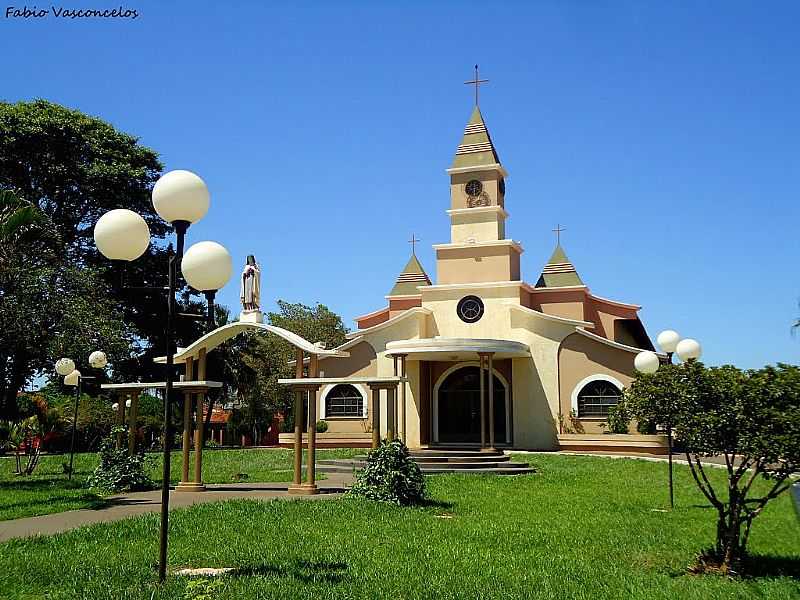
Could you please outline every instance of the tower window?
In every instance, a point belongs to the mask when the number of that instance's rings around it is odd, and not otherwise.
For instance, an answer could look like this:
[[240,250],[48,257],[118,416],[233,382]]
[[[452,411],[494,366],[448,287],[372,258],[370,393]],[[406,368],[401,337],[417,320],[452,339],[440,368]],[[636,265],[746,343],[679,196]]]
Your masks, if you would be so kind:
[[329,391],[326,397],[325,410],[326,417],[363,417],[364,401],[363,397],[359,390],[354,386],[350,384],[338,384]]
[[613,384],[607,381],[601,380],[596,380],[590,382],[583,387],[578,395],[578,418],[607,418],[609,411],[609,407],[617,405],[621,397],[621,391]]

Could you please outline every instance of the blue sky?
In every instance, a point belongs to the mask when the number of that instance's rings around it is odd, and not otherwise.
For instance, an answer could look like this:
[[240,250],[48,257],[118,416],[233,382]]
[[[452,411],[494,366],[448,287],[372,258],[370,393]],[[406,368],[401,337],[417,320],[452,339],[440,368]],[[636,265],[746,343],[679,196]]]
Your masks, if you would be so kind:
[[[753,367],[776,361],[797,362],[800,341],[789,334],[792,321],[800,314],[797,243],[800,101],[797,3],[503,2],[429,2],[209,3],[196,2],[125,2],[140,13],[136,20],[9,19],[0,13],[0,98],[11,101],[43,97],[103,118],[159,152],[167,169],[187,168],[203,176],[212,191],[212,207],[206,218],[189,230],[190,241],[214,239],[230,248],[237,270],[248,252],[256,255],[264,270],[262,288],[268,310],[276,299],[325,303],[347,319],[379,308],[409,254],[411,233],[422,239],[417,253],[432,278],[436,267],[431,244],[449,241],[447,169],[472,107],[472,92],[463,84],[476,61],[491,84],[482,88],[481,107],[502,161],[508,170],[508,235],[524,244],[523,277],[533,283],[554,247],[554,225],[564,224],[563,245],[585,281],[597,295],[643,305],[642,317],[652,336],[668,326],[703,342],[707,362]],[[221,302],[238,305],[236,281],[221,291]],[[118,3],[100,1],[55,6],[115,8]]]

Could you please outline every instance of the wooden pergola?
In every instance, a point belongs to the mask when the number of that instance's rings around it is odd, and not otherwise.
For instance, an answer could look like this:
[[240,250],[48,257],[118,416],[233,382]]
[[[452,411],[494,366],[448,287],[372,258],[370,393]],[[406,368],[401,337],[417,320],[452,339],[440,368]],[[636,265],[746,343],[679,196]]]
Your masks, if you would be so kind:
[[[381,391],[386,390],[387,420],[387,439],[391,440],[396,439],[398,427],[397,392],[398,386],[407,382],[407,377],[397,375],[385,377],[347,377],[341,378],[319,377],[319,363],[317,355],[311,354],[307,375],[303,366],[304,356],[302,350],[298,349],[296,364],[296,377],[291,379],[278,379],[279,384],[289,386],[295,394],[294,427],[294,471],[293,482],[289,489],[290,494],[315,494],[319,493],[315,478],[316,440],[316,409],[319,389],[324,385],[349,384],[363,384],[368,386],[372,393],[370,416],[372,435],[372,449],[378,448],[380,442],[380,415]],[[306,482],[302,481],[303,424],[304,418],[304,403],[306,392],[308,396],[307,435],[307,467]]]
[[[203,418],[203,404],[208,390],[223,387],[221,382],[205,380],[205,352],[197,363],[198,380],[190,380],[194,372],[194,360],[186,362],[188,380],[173,382],[173,389],[184,392],[184,422],[182,452],[182,478],[175,491],[201,491],[205,489],[202,480]],[[133,382],[117,384],[102,384],[101,389],[109,391],[118,396],[118,424],[123,424],[126,400],[130,397],[131,405],[128,414],[128,447],[130,455],[135,452],[136,434],[136,421],[138,414],[138,399],[141,391],[151,389],[165,389],[166,382]],[[193,479],[189,480],[189,474],[192,419],[192,397],[196,397],[195,426],[195,459]],[[117,440],[118,448],[122,446],[121,435]]]

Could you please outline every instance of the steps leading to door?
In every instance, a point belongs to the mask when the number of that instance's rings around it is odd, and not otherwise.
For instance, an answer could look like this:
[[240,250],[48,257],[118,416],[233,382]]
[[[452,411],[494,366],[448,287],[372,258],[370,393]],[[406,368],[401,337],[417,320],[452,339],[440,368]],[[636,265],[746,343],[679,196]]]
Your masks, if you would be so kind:
[[[424,474],[456,473],[514,475],[536,472],[528,463],[511,462],[510,457],[499,451],[489,453],[476,450],[446,450],[432,449],[410,451],[411,458],[417,463]],[[352,472],[362,469],[366,464],[366,456],[356,456],[351,459],[331,459],[317,461],[317,470],[321,472]]]

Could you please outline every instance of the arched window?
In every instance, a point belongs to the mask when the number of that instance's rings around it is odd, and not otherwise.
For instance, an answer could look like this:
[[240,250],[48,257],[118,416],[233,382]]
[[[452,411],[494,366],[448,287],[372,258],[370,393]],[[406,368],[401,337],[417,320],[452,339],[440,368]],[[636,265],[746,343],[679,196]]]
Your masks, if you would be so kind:
[[611,382],[603,380],[595,380],[586,384],[581,390],[578,395],[578,418],[607,418],[610,406],[614,406],[618,403],[621,397],[621,390]]
[[364,400],[362,395],[356,387],[350,384],[338,384],[331,389],[326,396],[325,412],[326,418],[331,417],[363,417]]

